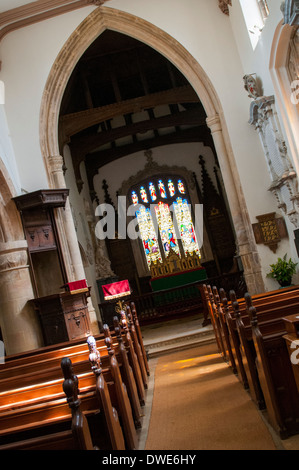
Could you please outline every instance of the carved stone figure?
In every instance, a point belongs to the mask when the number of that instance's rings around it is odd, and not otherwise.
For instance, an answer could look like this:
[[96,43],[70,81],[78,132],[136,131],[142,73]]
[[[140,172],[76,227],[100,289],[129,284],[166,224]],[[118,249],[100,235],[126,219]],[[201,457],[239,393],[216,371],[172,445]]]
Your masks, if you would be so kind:
[[262,89],[261,85],[255,75],[256,74],[248,74],[243,77],[244,83],[244,87],[247,92],[249,97],[255,99],[261,96],[262,96]]
[[103,240],[101,240],[97,243],[95,260],[96,264],[96,274],[98,279],[102,279],[116,275],[112,272],[111,266],[111,261],[106,257],[105,252],[103,245]]

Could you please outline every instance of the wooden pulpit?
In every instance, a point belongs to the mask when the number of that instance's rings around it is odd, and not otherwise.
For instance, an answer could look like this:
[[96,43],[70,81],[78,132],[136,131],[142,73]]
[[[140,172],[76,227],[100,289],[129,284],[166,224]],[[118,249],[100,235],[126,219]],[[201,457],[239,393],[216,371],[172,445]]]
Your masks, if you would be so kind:
[[45,346],[76,340],[87,337],[91,334],[91,331],[88,308],[88,297],[90,294],[90,287],[86,290],[79,290],[76,292],[66,292],[38,298],[32,300],[32,301],[40,319],[44,340]]

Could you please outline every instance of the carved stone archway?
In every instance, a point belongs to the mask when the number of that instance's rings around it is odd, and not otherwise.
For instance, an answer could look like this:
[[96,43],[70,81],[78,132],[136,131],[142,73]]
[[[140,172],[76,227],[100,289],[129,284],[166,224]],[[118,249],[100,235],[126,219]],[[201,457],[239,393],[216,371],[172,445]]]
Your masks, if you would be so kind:
[[[221,104],[212,84],[204,70],[189,52],[171,36],[147,21],[127,13],[111,8],[100,6],[91,13],[78,27],[66,42],[59,54],[50,72],[46,85],[42,101],[40,133],[41,149],[47,171],[50,187],[56,187],[58,180],[61,186],[63,180],[62,161],[58,176],[57,167],[54,174],[51,161],[59,157],[58,120],[61,100],[69,78],[76,64],[89,45],[105,30],[110,29],[125,34],[145,43],[159,52],[174,64],[185,76],[197,94],[205,109],[207,117],[207,124],[212,134],[227,194],[235,230],[239,253],[243,263],[246,280],[248,288],[252,294],[263,291],[264,287],[259,259],[244,198],[240,191],[241,187]],[[67,257],[73,265],[77,265],[72,259],[81,255],[75,248],[66,243],[64,248],[68,253]],[[61,220],[61,230],[65,232],[65,240],[70,240],[70,234],[74,234],[70,222]],[[69,273],[73,272],[70,266]]]

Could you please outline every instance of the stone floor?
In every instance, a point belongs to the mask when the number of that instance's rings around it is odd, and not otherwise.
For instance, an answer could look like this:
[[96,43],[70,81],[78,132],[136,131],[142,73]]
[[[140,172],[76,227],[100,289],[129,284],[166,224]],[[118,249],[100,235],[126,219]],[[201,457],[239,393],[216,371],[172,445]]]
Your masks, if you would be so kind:
[[195,315],[184,318],[169,320],[159,323],[155,323],[150,325],[142,326],[141,329],[143,337],[143,341],[149,358],[157,357],[159,355],[171,352],[177,349],[187,348],[205,342],[215,341],[215,338],[212,326],[210,325],[204,327],[202,326],[203,318],[198,315]]

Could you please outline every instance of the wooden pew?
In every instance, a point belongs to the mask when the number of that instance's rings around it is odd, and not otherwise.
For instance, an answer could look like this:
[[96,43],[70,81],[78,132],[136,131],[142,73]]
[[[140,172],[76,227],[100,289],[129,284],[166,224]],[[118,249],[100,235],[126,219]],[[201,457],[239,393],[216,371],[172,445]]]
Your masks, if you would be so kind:
[[[254,296],[257,300],[258,315],[263,315],[263,321],[266,321],[266,317],[269,316],[269,318],[273,317],[275,312],[277,316],[283,316],[287,309],[288,315],[298,310],[299,302],[298,290],[293,288],[288,292],[281,293],[280,291],[274,291],[273,296],[268,293],[266,295],[266,300],[261,296]],[[227,349],[231,346],[237,367],[238,374],[245,388],[248,388],[248,378],[246,374],[244,366],[242,363],[242,357],[239,353],[241,345],[241,338],[236,324],[235,313],[233,306],[233,302],[222,302],[222,297],[226,297],[223,293],[220,295],[223,311],[227,312],[225,314],[226,322],[230,333],[229,338],[230,344],[226,344]],[[244,322],[246,327],[250,322],[246,308],[246,300],[245,299],[238,299],[238,312],[240,316],[238,323],[239,326]],[[219,322],[214,325],[219,329],[218,336],[223,335],[221,330],[222,326]]]
[[130,302],[130,309],[132,314],[133,320],[135,326],[139,344],[141,349],[145,367],[148,376],[150,376],[150,370],[144,345],[143,340],[142,333],[141,331],[137,313],[136,310],[135,304],[134,302]]
[[[19,382],[19,377],[22,376],[22,386],[30,386],[46,379],[55,381],[55,377],[59,377],[60,363],[61,358],[65,356],[71,357],[77,373],[84,372],[84,361],[88,371],[88,349],[85,342],[81,340],[80,342],[70,342],[62,344],[55,348],[42,348],[28,353],[28,352],[15,356],[8,357],[4,364],[0,366],[0,392],[7,391],[11,388],[16,388],[14,381],[14,376]],[[108,354],[104,340],[104,334],[96,336],[97,346],[101,352],[104,361]],[[130,357],[134,349],[129,347],[129,341],[133,343],[132,336],[127,336],[127,332],[123,331],[122,334],[126,342],[127,353]],[[118,357],[119,352],[118,339],[112,331],[114,339],[114,348]],[[132,369],[136,368],[136,362],[132,359]]]
[[131,311],[130,306],[126,305],[127,324],[128,324],[130,332],[133,342],[135,353],[137,357],[140,369],[143,382],[145,390],[148,386],[147,382],[148,378],[144,358],[137,333],[134,323],[133,318]]
[[214,302],[212,302],[211,287],[212,286],[207,286],[206,284],[202,284],[201,290],[203,297],[203,302],[204,302],[208,317],[211,319],[211,323],[214,331],[216,341],[219,353],[221,354],[222,351],[220,339],[220,334],[216,324],[215,311],[216,310],[212,307],[214,306]]
[[131,450],[135,450],[137,448],[138,442],[136,431],[134,424],[132,409],[127,392],[127,388],[123,382],[120,371],[117,359],[116,360],[115,352],[112,346],[112,340],[110,335],[110,331],[108,325],[104,325],[105,339],[109,355],[110,365],[111,374],[115,385],[115,391],[119,408],[119,415],[122,422],[122,426],[124,430],[124,436],[127,444],[127,448]]
[[[58,397],[57,392],[57,387],[59,384],[59,379],[57,379],[57,362],[61,356],[67,352],[71,352],[71,356],[76,361],[74,365],[83,377],[86,383],[84,400],[85,412],[95,406],[94,405],[92,386],[86,382],[91,379],[86,371],[86,351],[82,351],[82,344],[63,347],[57,352],[52,349],[49,351],[42,351],[40,355],[36,352],[33,354],[34,360],[26,352],[25,357],[20,357],[10,362],[10,368],[6,363],[5,372],[2,371],[2,379],[0,383],[4,381],[6,390],[8,399],[0,409],[0,429],[1,427],[1,422],[6,429],[9,422],[14,426],[16,411],[19,415],[22,414],[22,419],[25,425],[30,425],[30,418],[34,427],[34,422],[38,422],[39,417],[46,412],[44,404],[48,405],[48,410],[54,410],[56,405],[60,406],[59,400],[54,400],[53,397]],[[11,391],[15,387],[18,376],[24,368],[26,369],[25,380],[27,387],[22,390],[16,389],[13,394]],[[111,395],[112,380],[109,376],[109,392]],[[64,419],[63,410],[62,415],[58,413],[60,420]],[[133,385],[128,388],[130,392],[135,389]],[[103,354],[104,349],[103,346],[98,346]],[[7,376],[13,370],[13,378]],[[126,382],[132,381],[132,373]],[[28,408],[28,398],[31,397],[30,405]],[[2,399],[5,399],[5,392],[2,392]],[[40,370],[42,365],[46,365],[41,372]],[[31,386],[27,385],[30,378]],[[51,380],[51,386],[46,384]],[[12,394],[16,399],[15,403]],[[24,409],[24,402],[27,406]],[[109,359],[108,352],[106,358]],[[104,369],[104,374],[108,372]],[[9,409],[13,407],[14,411]],[[116,394],[113,397],[115,400]]]
[[[233,353],[232,346],[227,323],[226,318],[226,311],[227,303],[225,297],[225,293],[223,289],[218,292],[217,288],[214,285],[213,289],[213,293],[215,301],[214,304],[216,311],[215,315],[219,318],[219,324],[221,331],[222,338],[222,342],[224,349],[224,356],[230,365],[232,369],[233,373],[237,373],[236,362]],[[222,303],[220,300],[220,293],[222,296]]]
[[284,439],[299,432],[299,397],[287,347],[284,338],[286,332],[285,327],[281,327],[281,322],[272,322],[259,323],[257,312],[254,306],[251,306],[249,312],[251,320],[253,339],[257,356],[256,362],[259,379],[264,396],[269,419],[274,429],[276,429],[282,439]]
[[130,331],[129,324],[125,310],[121,310],[120,313],[121,320],[120,323],[124,332],[124,342],[126,347],[128,351],[129,362],[132,368],[135,380],[139,398],[141,406],[144,406],[145,402],[145,389],[141,371],[138,359],[136,354],[131,335]]
[[[141,428],[141,419],[144,415],[142,411],[140,401],[138,398],[138,394],[137,387],[132,368],[129,362],[128,353],[126,349],[121,330],[118,317],[116,315],[113,319],[114,326],[114,330],[118,340],[119,348],[122,364],[126,372],[123,376],[124,382],[127,388],[129,396],[131,403],[134,420],[136,428]],[[127,377],[132,378],[128,381]]]
[[88,337],[89,355],[89,359],[91,366],[96,378],[96,393],[100,406],[100,408],[104,413],[113,450],[125,450],[125,445],[124,436],[119,423],[118,414],[112,406],[107,384],[103,376],[102,370],[100,353],[97,348],[96,342],[93,337]]
[[288,350],[294,376],[297,388],[299,394],[299,315],[296,314],[283,318],[285,324],[286,334],[284,335],[284,339],[286,343]]
[[[299,431],[298,393],[295,380],[292,374],[289,356],[284,340],[285,329],[283,317],[297,313],[299,316],[299,294],[298,285],[290,289],[285,289],[253,296],[255,307],[252,307],[252,298],[246,293],[244,299],[236,299],[234,292],[230,292],[230,301],[228,301],[225,292],[220,289],[220,306],[215,289],[207,288],[210,313],[219,350],[223,357],[227,359],[230,344],[235,361],[238,375],[244,387],[249,390],[257,406],[262,409],[266,406],[271,424],[279,433],[282,439]],[[229,338],[225,333],[225,323],[229,332]],[[254,320],[251,319],[254,310]]]
[[[61,428],[70,418],[70,414],[63,397],[62,388],[62,380],[55,383],[48,382],[37,385],[34,391],[36,396],[33,402],[20,399],[20,393],[22,393],[22,389],[16,391],[18,398],[12,397],[12,402],[7,410],[0,412],[0,443],[8,439],[10,434],[31,434],[43,430],[44,434],[46,428]],[[121,426],[118,420],[118,414],[115,408],[112,404],[111,393],[111,383],[106,382],[103,371],[103,369],[101,369],[97,383],[95,384],[94,374],[90,371],[80,376],[80,391],[81,409],[93,424],[93,433],[100,438],[101,445],[98,447],[110,450],[123,450],[125,449]],[[101,389],[99,394],[97,388],[100,383]]]
[[221,292],[221,302],[222,302],[225,320],[229,334],[229,341],[237,372],[239,379],[243,385],[246,390],[249,389],[249,385],[247,376],[242,357],[241,344],[240,337],[237,330],[235,318],[232,316],[232,312],[228,305],[228,300],[226,294],[222,288]]
[[239,304],[234,291],[230,291],[231,303],[234,313],[235,326],[238,333],[239,349],[239,353],[240,357],[238,361],[242,362],[246,377],[246,382],[252,398],[260,410],[265,409],[266,405],[260,383],[256,366],[256,353],[253,341],[251,325],[246,329],[239,308]]
[[37,437],[14,441],[8,444],[0,445],[0,450],[100,450],[93,445],[89,427],[86,417],[82,412],[80,408],[81,402],[79,398],[78,380],[73,371],[72,364],[69,358],[64,358],[61,363],[62,370],[64,375],[63,390],[67,398],[68,405],[71,410],[71,418],[70,429],[54,433],[49,433]]

